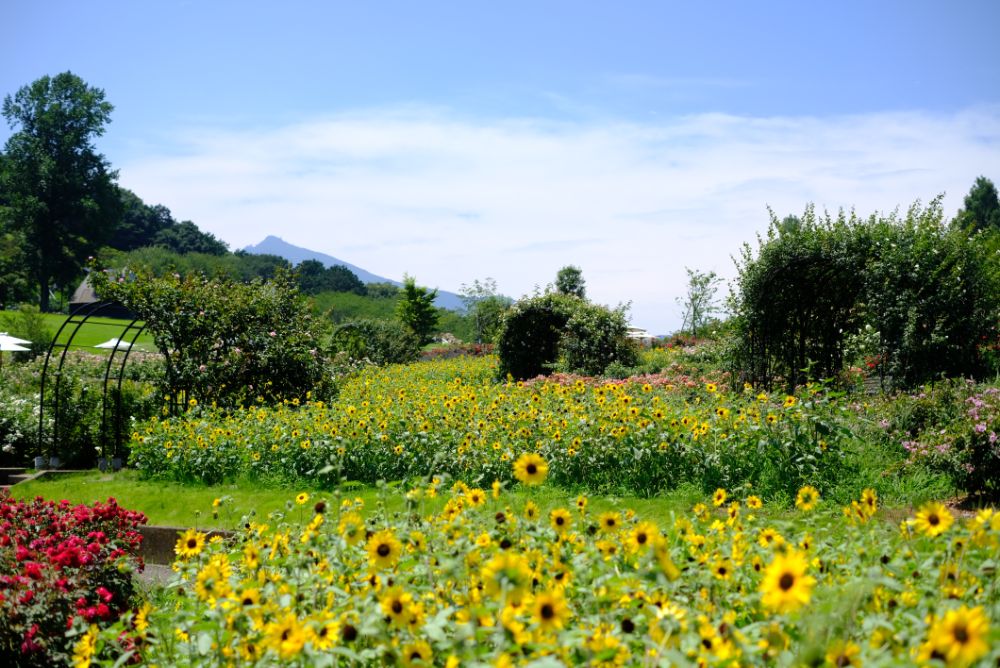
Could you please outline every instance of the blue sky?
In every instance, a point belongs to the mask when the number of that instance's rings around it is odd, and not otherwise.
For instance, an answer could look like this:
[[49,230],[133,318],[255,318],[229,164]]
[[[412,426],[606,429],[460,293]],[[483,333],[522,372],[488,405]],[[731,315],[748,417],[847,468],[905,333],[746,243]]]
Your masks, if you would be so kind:
[[449,290],[490,275],[514,297],[550,282],[561,265],[581,265],[592,297],[604,303],[632,302],[633,323],[663,333],[677,327],[686,266],[733,277],[732,255],[768,225],[767,205],[783,216],[813,202],[820,208],[888,211],[945,192],[945,210],[952,214],[978,174],[1000,180],[1000,45],[1000,2],[634,2],[628,3],[564,2],[32,2],[12,0],[0,12],[7,30],[0,46],[0,93],[11,93],[40,76],[70,70],[105,91],[116,112],[98,146],[120,171],[119,180],[149,203],[160,203],[238,248],[273,234],[388,276],[415,275],[419,282]]

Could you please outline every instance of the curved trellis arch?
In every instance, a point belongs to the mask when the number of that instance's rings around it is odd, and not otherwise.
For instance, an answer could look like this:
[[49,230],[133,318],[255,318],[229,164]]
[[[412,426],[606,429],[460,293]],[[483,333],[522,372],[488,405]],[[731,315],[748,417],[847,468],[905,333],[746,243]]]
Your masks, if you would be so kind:
[[[63,366],[67,355],[78,332],[91,318],[113,309],[120,309],[122,305],[112,301],[99,301],[83,305],[66,319],[53,339],[46,356],[40,384],[38,442],[38,457],[48,461],[49,465],[58,466],[58,450],[60,432],[61,414],[60,390]],[[129,345],[112,348],[105,367],[102,392],[102,417],[99,437],[101,441],[102,458],[115,457],[122,440],[121,390],[125,366],[134,344],[145,329],[145,324],[138,324],[139,319],[133,315],[128,323],[123,327],[118,339]],[[47,440],[45,426],[47,381],[50,365],[56,350],[62,348],[55,372],[52,406],[52,435]],[[113,440],[109,432],[108,417],[109,412],[108,387],[113,381],[115,385],[113,416]],[[112,380],[112,371],[118,352],[122,353],[116,376]],[[71,328],[67,341],[61,342],[62,333]],[[110,441],[111,447],[110,454],[107,447]]]

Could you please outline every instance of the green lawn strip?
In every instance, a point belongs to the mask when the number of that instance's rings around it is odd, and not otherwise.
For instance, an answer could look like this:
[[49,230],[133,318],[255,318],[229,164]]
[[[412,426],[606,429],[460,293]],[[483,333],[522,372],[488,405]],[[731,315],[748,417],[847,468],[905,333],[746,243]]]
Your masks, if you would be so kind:
[[[73,338],[71,349],[87,349],[113,338],[121,338],[126,327],[130,321],[120,319],[95,317],[90,319],[78,330]],[[43,314],[47,325],[54,336],[67,319],[67,315],[59,314]],[[156,351],[156,347],[149,332],[143,332],[136,341],[135,346],[137,350]],[[75,323],[67,327],[62,333],[59,339],[61,343],[67,342],[76,327]],[[132,329],[124,339],[130,340],[137,330]],[[143,322],[139,322],[135,325],[142,326]]]
[[[239,526],[244,517],[252,513],[262,521],[270,512],[279,510],[301,515],[305,521],[311,516],[313,503],[321,499],[335,504],[344,499],[364,499],[366,516],[381,505],[390,515],[406,511],[408,507],[422,515],[439,511],[448,496],[445,488],[436,498],[422,498],[408,503],[400,485],[388,485],[381,489],[370,485],[348,484],[337,490],[325,490],[304,485],[296,488],[270,486],[249,482],[210,486],[141,479],[136,471],[125,470],[115,473],[89,472],[61,474],[17,485],[10,490],[15,498],[28,499],[38,496],[51,500],[88,504],[114,497],[121,506],[146,513],[150,524],[189,527],[230,529]],[[632,509],[641,517],[665,524],[672,514],[679,516],[687,513],[695,503],[707,500],[694,489],[682,489],[667,495],[655,498],[587,496],[587,509],[592,518],[603,511]],[[545,485],[535,488],[526,488],[516,485],[498,500],[492,498],[491,489],[486,489],[486,507],[495,513],[508,509],[519,516],[529,500],[537,504],[544,518],[553,508],[562,507],[576,514],[578,494]],[[295,505],[295,497],[302,492],[309,494],[310,500],[302,506]],[[212,517],[214,499],[222,499],[217,518]]]

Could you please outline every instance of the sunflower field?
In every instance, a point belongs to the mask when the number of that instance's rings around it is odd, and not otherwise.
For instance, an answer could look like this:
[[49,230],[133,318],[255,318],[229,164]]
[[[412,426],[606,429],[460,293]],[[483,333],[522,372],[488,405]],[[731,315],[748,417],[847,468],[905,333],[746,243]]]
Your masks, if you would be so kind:
[[[514,502],[502,482],[484,490],[438,477],[408,490],[409,508],[392,516],[352,498],[312,499],[304,492],[263,522],[249,517],[242,533],[230,540],[211,539],[192,529],[179,538],[168,596],[156,606],[147,604],[109,628],[76,624],[74,650],[75,665],[110,665],[129,661],[158,665],[600,666],[988,666],[1000,661],[1000,580],[995,576],[1000,547],[1000,514],[988,508],[962,518],[933,501],[901,519],[882,509],[873,489],[839,509],[821,501],[815,486],[797,492],[795,511],[774,510],[758,497],[732,494],[722,488],[687,512],[644,519],[625,506],[592,514],[585,497],[543,513],[530,499]],[[522,485],[544,484],[550,463],[530,452],[509,465]],[[435,513],[425,510],[431,497],[446,501]]]
[[535,453],[549,462],[549,479],[557,485],[600,493],[623,493],[650,496],[693,482],[708,493],[717,488],[752,488],[755,494],[790,499],[804,483],[827,487],[842,474],[846,451],[853,442],[842,401],[817,387],[807,387],[797,396],[769,395],[749,389],[735,393],[706,378],[669,372],[617,381],[559,376],[528,382],[495,382],[496,358],[462,358],[365,370],[346,383],[333,403],[292,400],[275,406],[260,404],[233,411],[198,405],[181,417],[140,422],[132,435],[130,464],[147,476],[212,483],[238,479],[292,483],[306,479],[333,486],[343,480],[371,483],[443,475],[478,485],[512,481],[512,462],[525,453]]

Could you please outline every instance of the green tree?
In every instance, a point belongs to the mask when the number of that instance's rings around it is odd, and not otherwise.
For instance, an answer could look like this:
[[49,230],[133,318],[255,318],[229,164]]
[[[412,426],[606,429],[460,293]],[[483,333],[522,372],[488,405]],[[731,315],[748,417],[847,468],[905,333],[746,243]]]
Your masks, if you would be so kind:
[[414,278],[407,275],[404,279],[403,286],[396,308],[396,315],[402,323],[408,326],[423,346],[430,342],[438,321],[439,315],[434,305],[434,300],[437,294],[437,290],[430,290],[425,287],[416,285]]
[[978,231],[1000,231],[1000,200],[997,189],[991,180],[983,176],[979,176],[964,200],[964,208],[959,211],[952,223],[960,228]]
[[682,331],[686,331],[697,337],[712,315],[719,312],[719,307],[716,301],[716,295],[719,285],[723,281],[713,272],[705,273],[685,267],[688,277],[688,286],[686,295],[676,300],[684,309],[682,325]]
[[493,342],[499,329],[504,312],[513,303],[511,299],[498,293],[496,281],[488,277],[481,282],[477,279],[470,285],[462,284],[460,294],[468,316],[472,321],[472,327],[476,343]]
[[119,216],[120,202],[115,184],[116,175],[103,155],[96,152],[93,141],[103,134],[113,108],[105,99],[104,91],[90,86],[70,71],[52,77],[45,76],[4,98],[3,114],[14,132],[6,142],[0,188],[7,203],[9,227],[21,233],[32,278],[38,290],[40,309],[48,310],[52,285],[67,287],[82,271],[83,264],[109,237]]
[[149,206],[132,191],[119,187],[118,191],[121,204],[121,217],[112,236],[108,239],[108,245],[116,249],[126,251],[153,245],[156,237],[160,232],[175,224],[169,209],[162,205]]
[[586,296],[585,281],[582,274],[582,270],[578,267],[573,265],[567,265],[559,270],[557,274],[555,287],[557,292],[561,294],[575,296],[585,300]]
[[162,246],[177,253],[199,253],[222,256],[229,253],[227,244],[220,240],[210,233],[202,231],[192,221],[183,221],[160,230],[153,240],[154,245]]

